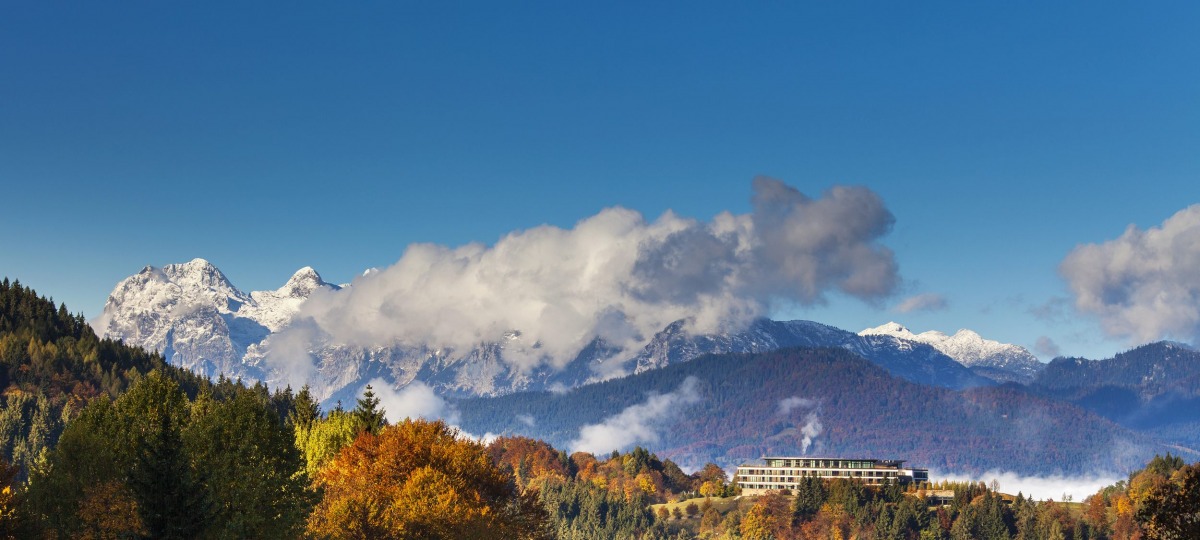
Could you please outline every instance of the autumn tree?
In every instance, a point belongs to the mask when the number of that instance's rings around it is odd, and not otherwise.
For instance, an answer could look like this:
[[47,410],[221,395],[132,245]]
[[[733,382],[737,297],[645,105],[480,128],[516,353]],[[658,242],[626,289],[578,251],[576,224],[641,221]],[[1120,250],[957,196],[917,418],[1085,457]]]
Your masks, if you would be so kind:
[[482,444],[462,438],[457,430],[443,423],[409,419],[396,425],[382,428],[378,434],[364,433],[330,460],[317,475],[317,484],[325,494],[308,520],[308,534],[321,538],[391,539],[426,538],[545,538],[547,534],[544,512],[534,498],[520,494],[512,483],[512,476],[497,468]]
[[1148,538],[1168,540],[1200,538],[1200,463],[1181,467],[1172,474],[1168,482],[1157,484],[1145,496],[1137,512],[1137,518],[1145,527]]

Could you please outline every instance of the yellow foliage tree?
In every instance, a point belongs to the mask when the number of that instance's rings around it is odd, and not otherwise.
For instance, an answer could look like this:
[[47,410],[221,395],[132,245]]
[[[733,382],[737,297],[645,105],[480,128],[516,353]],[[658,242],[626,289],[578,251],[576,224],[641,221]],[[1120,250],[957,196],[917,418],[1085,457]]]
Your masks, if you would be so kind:
[[765,506],[756,503],[746,514],[741,521],[740,532],[743,539],[748,540],[766,540],[771,538],[771,533],[774,527],[774,517],[769,514]]
[[316,482],[325,494],[308,521],[308,533],[314,537],[336,539],[406,539],[499,538],[530,539],[547,537],[546,516],[533,493],[519,494],[513,486],[511,476],[497,467],[481,444],[460,437],[458,431],[440,422],[408,420],[396,425],[384,427],[378,435],[363,434],[326,463],[317,476]]
[[138,512],[137,504],[129,490],[122,482],[110,481],[85,488],[77,515],[82,525],[79,538],[86,540],[133,538],[145,535],[146,531]]

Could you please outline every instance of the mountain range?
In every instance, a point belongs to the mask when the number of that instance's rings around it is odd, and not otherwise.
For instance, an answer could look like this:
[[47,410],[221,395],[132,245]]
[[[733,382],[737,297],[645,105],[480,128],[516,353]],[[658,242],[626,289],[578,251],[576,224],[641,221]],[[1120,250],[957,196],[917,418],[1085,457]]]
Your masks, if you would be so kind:
[[[327,284],[313,268],[301,268],[277,290],[243,293],[209,262],[197,259],[188,263],[146,268],[116,285],[94,327],[100,335],[162,352],[169,362],[210,377],[218,375],[265,381],[276,387],[289,380],[287,353],[314,367],[305,378],[328,406],[337,400],[351,404],[368,382],[379,379],[396,389],[420,380],[459,411],[464,428],[473,433],[522,433],[569,448],[584,428],[622,414],[654,396],[673,395],[688,377],[696,377],[697,399],[676,402],[683,416],[669,416],[660,439],[648,444],[688,465],[715,459],[727,464],[767,452],[795,453],[812,445],[812,451],[902,457],[945,470],[982,471],[992,468],[1041,473],[1080,473],[1089,469],[1122,471],[1162,449],[1200,454],[1200,391],[1200,353],[1186,346],[1167,342],[1149,344],[1102,361],[1060,357],[1045,365],[1021,347],[989,340],[970,330],[914,333],[894,322],[855,333],[815,322],[755,319],[742,328],[720,333],[694,333],[688,320],[674,322],[648,338],[640,348],[621,357],[618,348],[596,338],[572,358],[521,370],[505,358],[508,347],[529,348],[517,329],[461,352],[431,343],[388,343],[369,347],[339,343],[313,332],[306,341],[285,347],[296,330],[311,327],[303,308],[310,297],[355,286]],[[803,416],[776,417],[790,398]],[[614,361],[623,368],[613,375]]]
[[[344,287],[325,282],[313,268],[300,268],[279,290],[246,292],[236,288],[216,266],[200,258],[189,262],[156,268],[150,266],[116,284],[94,326],[100,335],[161,352],[171,363],[211,377],[219,375],[279,383],[288,381],[290,361],[273,362],[272,354],[280,355],[280,331],[303,326],[302,305],[316,291],[334,293]],[[612,376],[600,366],[612,365],[617,349],[597,338],[571,359],[560,359],[557,370],[546,365],[520,370],[505,360],[505,348],[523,339],[518,329],[467,350],[458,351],[428,343],[391,343],[368,347],[338,343],[320,335],[303,343],[301,352],[290,348],[286,354],[310,356],[315,366],[314,391],[325,400],[350,399],[369,381],[380,378],[399,387],[420,379],[441,394],[455,397],[502,395],[520,391],[571,388]],[[1021,379],[1027,366],[1001,362],[987,364],[992,372],[973,372],[982,365],[978,357],[954,356],[962,351],[939,348],[903,333],[865,332],[857,334],[815,322],[757,319],[738,331],[715,334],[692,334],[687,320],[677,321],[647,339],[644,346],[629,358],[615,358],[625,368],[617,373],[640,373],[710,353],[762,352],[785,347],[806,346],[843,347],[877,364],[894,374],[914,382],[956,389],[993,384],[995,380]]]

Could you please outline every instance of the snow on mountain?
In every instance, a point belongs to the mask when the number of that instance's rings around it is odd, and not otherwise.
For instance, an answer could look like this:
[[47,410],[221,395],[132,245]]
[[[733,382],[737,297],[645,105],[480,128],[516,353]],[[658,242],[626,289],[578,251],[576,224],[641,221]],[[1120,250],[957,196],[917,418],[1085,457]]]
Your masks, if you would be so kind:
[[597,338],[567,362],[550,362],[522,369],[505,359],[507,349],[530,349],[518,331],[465,350],[446,349],[427,344],[384,344],[368,347],[333,342],[319,330],[294,319],[314,290],[340,288],[324,281],[313,268],[300,268],[280,289],[245,293],[234,286],[214,265],[200,258],[186,263],[147,268],[117,284],[94,326],[101,335],[162,352],[169,362],[211,377],[221,374],[278,385],[311,383],[314,393],[329,402],[338,399],[349,402],[367,381],[381,377],[399,387],[420,379],[442,395],[460,397],[510,394],[517,391],[569,388],[633,372],[641,372],[692,359],[703,354],[757,352],[796,346],[846,348],[907,380],[959,389],[989,383],[930,345],[889,335],[861,335],[813,322],[756,320],[749,327],[716,334],[691,334],[687,321],[677,321],[647,340],[645,347],[631,356]]
[[186,263],[165,265],[162,269],[149,266],[117,284],[107,300],[102,314],[92,324],[100,335],[162,352],[169,362],[211,376],[222,373],[232,376],[260,377],[262,373],[245,365],[242,361],[248,348],[287,325],[311,293],[319,287],[339,288],[324,282],[312,268],[302,268],[278,290],[245,293],[234,286],[219,269],[206,260],[198,258]]
[[1028,384],[1045,366],[1029,351],[1019,346],[986,339],[972,330],[961,329],[951,336],[939,331],[928,331],[916,334],[894,321],[878,327],[865,329],[858,333],[862,336],[885,335],[930,345],[950,357],[979,374],[1001,382],[1010,381]]

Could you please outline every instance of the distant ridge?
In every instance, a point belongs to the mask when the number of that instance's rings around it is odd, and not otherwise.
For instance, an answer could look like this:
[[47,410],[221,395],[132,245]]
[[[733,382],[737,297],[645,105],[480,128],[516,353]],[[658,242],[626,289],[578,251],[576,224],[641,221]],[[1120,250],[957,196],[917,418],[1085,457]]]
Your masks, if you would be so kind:
[[697,467],[710,460],[729,467],[767,454],[801,455],[808,424],[815,418],[820,426],[812,437],[808,455],[900,456],[913,464],[946,472],[981,473],[991,470],[1009,470],[1020,474],[1071,475],[1126,471],[1150,458],[1159,447],[1151,439],[1070,404],[1035,396],[1014,385],[954,390],[917,384],[898,377],[842,348],[788,348],[763,353],[703,355],[693,360],[560,393],[536,392],[457,401],[462,426],[472,433],[521,434],[540,438],[567,449],[583,427],[603,422],[655,397],[677,391],[688,378],[694,378],[697,397],[672,410],[656,411],[646,424],[657,426],[655,448],[681,465]]

